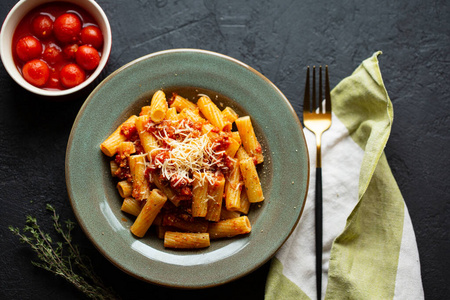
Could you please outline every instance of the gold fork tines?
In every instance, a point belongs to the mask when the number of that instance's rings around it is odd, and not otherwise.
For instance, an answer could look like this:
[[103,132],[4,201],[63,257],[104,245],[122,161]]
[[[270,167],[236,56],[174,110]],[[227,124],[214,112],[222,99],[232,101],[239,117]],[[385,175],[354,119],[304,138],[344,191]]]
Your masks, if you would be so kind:
[[[331,100],[329,82],[328,66],[325,66],[325,86],[323,89],[322,74],[322,66],[319,66],[319,78],[318,97],[316,97],[316,69],[313,65],[312,76],[312,100],[310,96],[310,66],[307,67],[305,90],[303,109],[303,121],[306,128],[315,134],[316,140],[316,193],[315,198],[316,246],[316,271],[317,293],[317,298],[321,300],[322,278],[322,242],[323,238],[322,204],[322,171],[321,148],[321,138],[323,133],[331,127]],[[324,89],[325,98],[324,100],[322,90]]]
[[[322,92],[323,88],[322,79],[322,66],[319,66],[319,96],[316,98],[316,69],[313,65],[312,100],[310,96],[310,68],[308,65],[307,70],[303,114],[304,126],[316,135],[317,152],[316,156],[317,162],[316,167],[321,167],[321,139],[322,133],[326,131],[331,125],[331,104],[328,69],[328,66],[325,66],[325,99],[323,99]],[[324,107],[323,102],[325,102],[325,109]]]

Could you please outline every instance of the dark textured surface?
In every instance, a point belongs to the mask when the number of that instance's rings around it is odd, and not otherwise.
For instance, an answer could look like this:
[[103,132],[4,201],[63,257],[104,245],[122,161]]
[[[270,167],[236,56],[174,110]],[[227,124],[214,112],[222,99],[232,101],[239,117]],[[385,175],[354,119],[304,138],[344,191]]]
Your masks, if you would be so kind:
[[[450,160],[447,150],[450,146],[450,93],[448,68],[450,63],[450,10],[448,1],[344,1],[336,2],[307,0],[303,1],[171,1],[167,0],[111,1],[98,1],[110,19],[114,40],[110,61],[104,73],[103,78],[121,66],[143,55],[160,50],[185,47],[206,49],[222,53],[243,61],[261,72],[277,85],[299,113],[304,79],[304,68],[306,64],[326,63],[330,65],[332,86],[353,72],[362,60],[381,49],[380,65],[387,89],[394,106],[394,123],[391,136],[385,151],[393,173],[399,185],[410,213],[416,234],[420,257],[426,299],[444,299],[449,297],[450,210],[449,183]],[[23,227],[26,214],[35,215],[45,229],[51,230],[51,223],[44,203],[51,203],[64,218],[74,218],[67,196],[64,174],[65,148],[73,121],[86,96],[82,94],[68,102],[49,102],[26,92],[13,82],[2,66],[0,70],[0,239],[0,299],[81,299],[82,295],[61,279],[31,265],[29,261],[35,258],[32,252],[7,230],[8,225]],[[160,287],[145,283],[124,274],[103,258],[78,228],[74,237],[84,253],[90,255],[98,273],[126,299],[133,299],[143,294],[149,299],[170,299],[176,296],[222,299],[263,299],[268,264],[245,277],[223,286],[204,290],[183,291]],[[0,20],[4,19],[16,1],[4,0],[0,2]]]

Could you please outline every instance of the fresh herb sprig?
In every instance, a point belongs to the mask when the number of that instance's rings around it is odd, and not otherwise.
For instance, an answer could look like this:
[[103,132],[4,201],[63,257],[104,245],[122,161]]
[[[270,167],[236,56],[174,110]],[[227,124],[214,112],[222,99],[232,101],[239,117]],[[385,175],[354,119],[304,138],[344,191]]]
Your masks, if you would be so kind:
[[91,299],[103,300],[104,299],[120,299],[113,290],[105,286],[101,279],[94,273],[90,258],[80,254],[78,246],[72,243],[72,237],[71,233],[76,224],[70,220],[65,221],[66,231],[60,222],[59,216],[51,205],[47,204],[46,208],[52,213],[53,224],[56,231],[62,238],[62,242],[53,242],[49,234],[42,231],[35,218],[30,216],[26,217],[26,224],[22,231],[10,225],[9,229],[20,238],[21,242],[27,243],[37,255],[39,262],[32,261],[33,265],[44,269],[64,278]]

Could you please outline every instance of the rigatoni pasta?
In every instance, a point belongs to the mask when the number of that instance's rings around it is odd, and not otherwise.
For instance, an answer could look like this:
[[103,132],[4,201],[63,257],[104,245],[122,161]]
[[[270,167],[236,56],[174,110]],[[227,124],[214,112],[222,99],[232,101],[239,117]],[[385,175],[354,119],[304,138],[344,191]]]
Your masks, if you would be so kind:
[[230,107],[226,107],[222,112],[223,117],[229,122],[231,123],[235,122],[235,120],[239,117],[237,113]]
[[137,118],[137,116],[133,115],[118,127],[100,146],[101,149],[104,154],[110,157],[115,155],[121,142],[126,141],[128,132],[131,127],[135,126],[135,121]]
[[124,198],[121,209],[122,211],[137,217],[140,213],[142,209],[142,202],[131,197],[127,197],[125,198]]
[[142,106],[139,115],[133,115],[119,126],[100,146],[103,153],[113,159],[110,164],[111,174],[117,181],[117,190],[123,200],[121,209],[124,213],[137,218],[129,229],[136,237],[144,237],[150,229],[154,228],[156,235],[164,240],[164,247],[185,249],[209,247],[211,239],[230,237],[251,232],[251,224],[247,216],[252,203],[264,201],[264,196],[256,165],[264,162],[262,151],[249,116],[240,116],[229,106],[221,111],[208,95],[199,95],[197,101],[188,99],[174,93],[167,101],[165,92],[159,89],[151,98],[150,105]]
[[188,108],[193,110],[197,109],[197,105],[196,104],[177,94],[173,94],[171,101],[170,107],[173,108],[175,108],[177,112],[181,112],[183,109]]
[[210,224],[208,231],[211,239],[214,239],[226,237],[232,237],[241,234],[245,234],[251,232],[251,224],[247,216],[243,216],[237,218],[227,219],[214,223]]
[[177,121],[179,118],[179,116],[175,107],[170,107],[167,111],[166,115],[166,119],[169,120]]
[[133,187],[132,183],[126,180],[122,180],[117,183],[117,186],[116,186],[121,197],[124,198],[131,197],[132,195]]
[[143,237],[147,231],[165,203],[168,198],[159,190],[154,188],[151,192],[145,204],[136,219],[132,226],[130,227],[130,231],[135,235],[139,237]]
[[161,90],[160,90],[156,92],[155,93],[152,98],[150,108],[150,117],[154,123],[160,123],[164,118],[168,109],[168,105],[166,99],[165,93]]
[[150,117],[149,115],[142,115],[137,118],[135,122],[137,132],[138,132],[140,143],[146,153],[150,153],[151,152],[159,147],[156,139],[151,133],[146,130],[145,125],[149,123]]
[[218,176],[215,180],[215,182],[210,185],[208,191],[208,200],[207,213],[205,219],[209,221],[219,221],[222,207],[223,197],[225,184],[225,180],[224,176]]
[[230,211],[235,211],[239,209],[241,205],[240,200],[241,188],[243,183],[242,180],[242,175],[241,175],[239,162],[237,159],[232,163],[225,187],[225,199],[226,209]]
[[192,217],[205,217],[207,213],[208,205],[208,194],[209,184],[206,178],[206,173],[197,171],[194,174],[194,178],[192,186],[193,186],[192,191]]
[[146,168],[146,160],[144,155],[133,155],[128,158],[129,167],[132,181],[132,195],[135,199],[139,200],[143,200],[148,198],[150,192],[149,183],[145,176]]
[[239,160],[239,164],[241,173],[243,178],[245,189],[250,203],[260,202],[264,200],[264,196],[257,171],[255,166],[253,160],[249,158],[245,159]]
[[168,248],[190,249],[194,249],[203,248],[210,246],[210,239],[208,233],[190,233],[178,232],[166,231],[164,237],[164,246]]
[[262,163],[264,159],[262,152],[261,146],[258,141],[255,134],[251,120],[249,116],[244,116],[236,119],[235,123],[238,129],[240,135],[242,139],[242,143],[244,148],[250,156],[254,158],[257,164]]
[[227,120],[219,109],[209,97],[203,94],[198,100],[197,104],[200,110],[209,122],[213,125],[219,128],[219,130],[228,131],[231,129],[231,122]]

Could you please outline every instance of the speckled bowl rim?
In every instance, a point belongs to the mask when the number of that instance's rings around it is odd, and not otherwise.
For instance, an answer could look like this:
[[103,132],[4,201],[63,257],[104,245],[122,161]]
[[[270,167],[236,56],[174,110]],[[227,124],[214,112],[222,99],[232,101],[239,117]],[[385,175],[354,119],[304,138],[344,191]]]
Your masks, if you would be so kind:
[[[154,284],[177,288],[191,289],[211,287],[226,283],[248,274],[261,266],[271,258],[287,239],[295,228],[304,209],[309,181],[309,162],[307,148],[300,121],[288,100],[276,86],[260,73],[242,62],[222,54],[198,49],[173,49],[146,55],[127,64],[111,74],[94,89],[81,108],[74,122],[67,145],[65,173],[68,193],[73,210],[80,226],[98,250],[118,268],[135,277]],[[128,232],[131,224],[120,210],[119,197],[110,175],[109,160],[100,152],[99,145],[116,127],[132,113],[136,113],[136,105],[143,105],[141,96],[151,91],[174,86],[194,86],[215,91],[232,99],[251,116],[258,135],[262,137],[266,160],[259,171],[266,198],[264,202],[254,207],[249,216],[252,223],[252,232],[248,235],[223,240],[213,241],[210,248],[199,250],[179,251],[163,248],[162,241],[153,236],[138,240]]]

